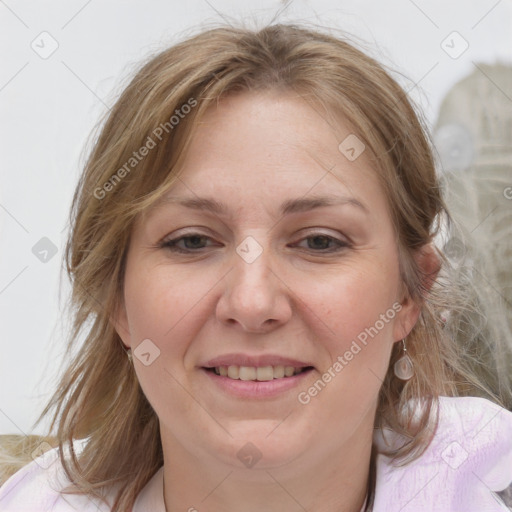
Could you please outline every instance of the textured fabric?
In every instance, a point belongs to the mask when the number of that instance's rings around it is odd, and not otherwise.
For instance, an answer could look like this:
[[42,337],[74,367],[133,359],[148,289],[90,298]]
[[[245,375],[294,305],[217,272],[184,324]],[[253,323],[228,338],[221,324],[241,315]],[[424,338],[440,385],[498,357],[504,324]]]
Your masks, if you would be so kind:
[[[443,397],[440,402],[439,425],[432,443],[419,459],[403,467],[395,467],[390,464],[389,459],[381,454],[377,456],[376,477],[375,512],[398,510],[402,512],[429,512],[433,511],[452,512],[496,512],[509,510],[497,493],[508,488],[512,482],[512,413],[486,400],[479,398],[455,398]],[[403,440],[392,431],[381,431],[376,434],[375,442],[381,448],[395,445]]]
[[[404,467],[394,467],[382,453],[376,457],[376,490],[372,512],[497,512],[510,511],[502,499],[510,499],[512,479],[512,413],[486,400],[478,398],[457,398],[441,397],[439,427],[430,446],[420,458]],[[58,491],[68,484],[55,450],[51,450],[17,472],[0,489],[0,512],[108,512],[111,506],[86,496],[64,495]],[[140,493],[133,508],[133,512],[165,512],[163,493],[163,468],[160,468]],[[392,431],[376,431],[375,442],[381,448],[395,446],[403,440]],[[111,495],[106,502],[112,503]]]

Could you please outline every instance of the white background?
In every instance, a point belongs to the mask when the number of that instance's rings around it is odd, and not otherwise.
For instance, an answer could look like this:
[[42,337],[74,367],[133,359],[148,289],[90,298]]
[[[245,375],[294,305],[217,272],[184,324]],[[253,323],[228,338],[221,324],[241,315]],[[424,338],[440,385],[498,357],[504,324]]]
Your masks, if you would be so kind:
[[[0,433],[28,433],[56,381],[65,344],[65,329],[68,322],[63,309],[69,289],[65,276],[59,293],[59,283],[70,202],[84,156],[84,145],[92,128],[115,98],[140,59],[198,30],[199,26],[209,22],[251,20],[262,25],[269,22],[287,3],[278,1],[194,0],[185,1],[85,0],[22,1],[0,0],[0,43],[3,63],[0,67],[0,324]],[[277,19],[282,22],[303,20],[344,30],[368,43],[372,49],[372,54],[407,77],[399,79],[434,124],[442,98],[456,82],[476,69],[474,63],[512,63],[512,0],[396,0],[378,1],[294,0]],[[470,44],[468,50],[455,60],[442,49],[441,42],[455,30]],[[49,238],[59,251],[44,264],[32,252],[32,247],[43,237]],[[46,59],[41,58],[30,45],[50,47],[50,36],[39,36],[46,30],[58,44],[57,50]]]

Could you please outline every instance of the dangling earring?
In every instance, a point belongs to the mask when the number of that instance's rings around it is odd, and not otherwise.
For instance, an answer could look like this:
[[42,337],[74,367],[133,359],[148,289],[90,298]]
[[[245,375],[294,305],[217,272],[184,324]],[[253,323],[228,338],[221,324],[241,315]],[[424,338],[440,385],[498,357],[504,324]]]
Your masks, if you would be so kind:
[[414,375],[414,366],[411,358],[407,355],[407,351],[405,341],[405,337],[402,341],[403,345],[403,356],[399,360],[395,362],[394,367],[394,373],[399,379],[403,380],[407,380],[411,379]]
[[128,359],[131,365],[133,362],[133,358],[131,350],[131,348],[130,348],[126,350],[126,352]]

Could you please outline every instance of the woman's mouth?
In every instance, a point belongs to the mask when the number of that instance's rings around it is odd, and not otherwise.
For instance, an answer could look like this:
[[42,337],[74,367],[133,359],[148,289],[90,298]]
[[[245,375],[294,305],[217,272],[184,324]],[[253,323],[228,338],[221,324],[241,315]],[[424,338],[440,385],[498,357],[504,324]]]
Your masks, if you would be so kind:
[[311,366],[304,367],[282,366],[269,366],[253,367],[229,365],[231,366],[203,367],[202,369],[207,376],[225,392],[231,395],[242,398],[254,398],[258,399],[269,398],[280,394],[297,386],[314,368]]

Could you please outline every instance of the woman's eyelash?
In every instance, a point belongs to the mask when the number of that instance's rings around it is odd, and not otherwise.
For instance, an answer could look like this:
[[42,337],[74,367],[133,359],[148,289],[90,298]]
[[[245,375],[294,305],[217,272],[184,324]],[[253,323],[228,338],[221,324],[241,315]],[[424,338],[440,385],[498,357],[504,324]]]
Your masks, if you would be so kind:
[[[349,248],[351,245],[348,241],[342,240],[336,238],[322,233],[313,233],[308,236],[301,239],[301,240],[316,239],[324,239],[329,242],[333,242],[338,247],[333,249],[326,250],[322,251],[326,253],[333,252],[337,252],[344,249]],[[313,251],[316,252],[321,252],[319,251]]]
[[[197,233],[198,234],[191,234],[178,237],[174,239],[166,240],[162,241],[160,245],[161,248],[166,248],[174,252],[180,252],[184,253],[197,252],[192,249],[184,249],[176,245],[182,240],[187,240],[200,238],[207,239],[211,239],[208,236]],[[204,249],[202,247],[198,249]]]
[[[211,237],[198,233],[190,234],[175,238],[162,241],[159,246],[161,248],[165,248],[173,252],[188,253],[198,252],[207,247],[183,248],[178,245],[178,242],[196,239],[206,239],[211,240]],[[347,248],[352,247],[350,243],[322,233],[313,233],[308,236],[302,238],[300,241],[312,239],[322,239],[329,243],[333,243],[338,247],[332,248],[321,248],[321,250],[315,250],[309,247],[309,250],[318,253],[328,253],[337,252]]]

